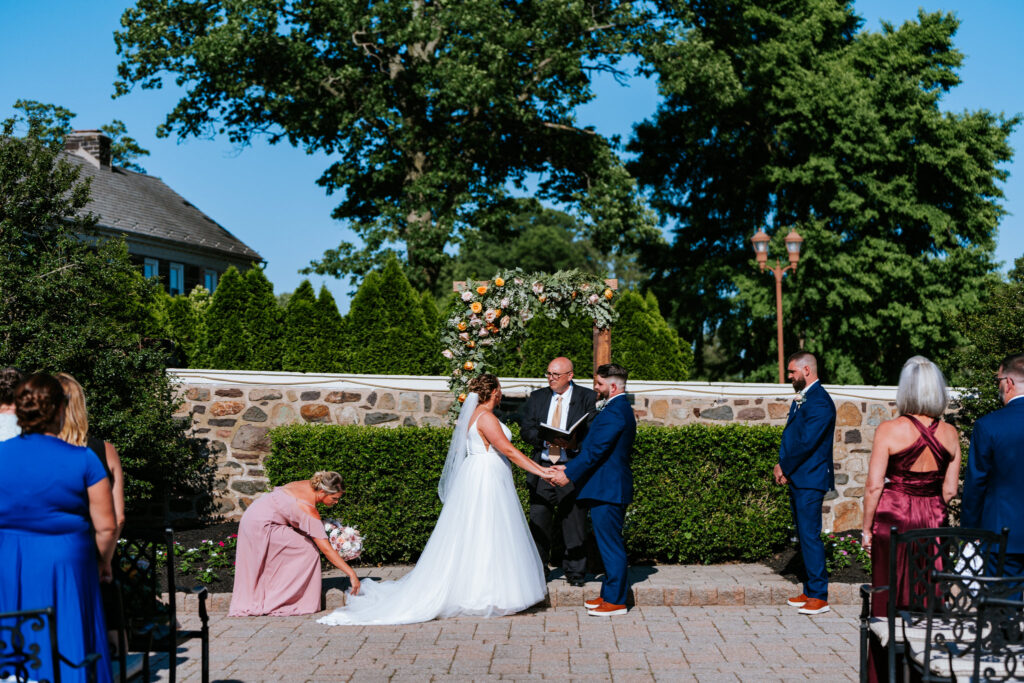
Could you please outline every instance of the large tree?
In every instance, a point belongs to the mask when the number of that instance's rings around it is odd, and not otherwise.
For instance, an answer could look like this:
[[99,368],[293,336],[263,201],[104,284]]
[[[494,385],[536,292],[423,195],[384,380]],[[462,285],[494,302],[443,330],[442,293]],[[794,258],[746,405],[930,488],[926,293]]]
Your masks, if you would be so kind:
[[[995,229],[1002,215],[1000,182],[1007,174],[999,165],[1012,157],[1007,138],[1020,118],[1006,119],[983,110],[953,114],[940,111],[941,97],[957,84],[962,55],[952,45],[958,22],[951,14],[924,14],[898,28],[885,24],[881,32],[862,31],[851,0],[754,0],[738,3],[675,0],[663,2],[667,23],[665,39],[651,43],[645,53],[665,98],[653,118],[638,126],[630,148],[640,156],[632,168],[675,235],[671,250],[648,250],[644,260],[656,273],[654,288],[685,335],[698,341],[697,376],[771,378],[774,374],[774,293],[770,278],[755,272],[749,238],[761,226],[773,235],[773,253],[784,254],[782,239],[792,226],[806,238],[799,270],[785,283],[786,350],[803,348],[824,354],[829,379],[845,382],[893,382],[905,358],[918,352],[943,359],[959,342],[948,322],[955,311],[975,306],[992,276]],[[704,368],[702,342],[710,336],[722,365]]]
[[533,1],[481,0],[447,3],[424,0],[389,0],[373,3],[344,0],[264,0],[232,1],[140,0],[121,17],[124,29],[114,35],[122,58],[116,90],[122,96],[135,85],[157,89],[169,75],[186,91],[159,129],[161,135],[227,134],[234,143],[247,144],[257,135],[331,155],[332,162],[318,181],[329,191],[344,195],[333,215],[350,223],[363,245],[343,244],[312,265],[318,273],[362,275],[383,264],[392,249],[404,251],[410,277],[418,287],[433,287],[446,260],[445,247],[461,227],[505,209],[510,184],[522,188],[527,180],[537,180],[537,196],[562,203],[583,218],[601,251],[656,235],[632,180],[613,151],[613,142],[576,124],[575,108],[593,98],[589,75],[598,70],[611,70],[645,24],[643,14],[628,0]]
[[124,465],[129,518],[136,520],[166,503],[179,510],[191,508],[196,493],[205,493],[209,504],[212,480],[201,442],[186,438],[185,425],[174,414],[180,402],[166,372],[167,345],[152,336],[159,324],[152,314],[156,283],[142,278],[121,241],[99,241],[93,232],[95,217],[82,214],[89,200],[89,184],[80,180],[78,166],[63,158],[60,144],[46,136],[46,122],[29,115],[27,136],[17,135],[21,121],[11,118],[0,123],[0,365],[15,365],[27,371],[69,372],[83,384],[88,399],[90,432],[117,445]]

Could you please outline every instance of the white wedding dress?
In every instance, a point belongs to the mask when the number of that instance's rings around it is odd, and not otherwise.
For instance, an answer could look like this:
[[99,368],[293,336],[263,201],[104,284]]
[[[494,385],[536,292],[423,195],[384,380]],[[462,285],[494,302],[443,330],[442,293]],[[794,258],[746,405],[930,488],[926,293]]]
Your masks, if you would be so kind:
[[[395,581],[362,581],[359,596],[347,595],[347,604],[317,621],[327,625],[378,625],[414,623],[458,616],[497,617],[519,612],[543,600],[547,592],[544,570],[515,489],[509,461],[492,447],[486,447],[474,421],[467,433],[467,453],[452,484],[435,527],[416,565],[407,575]],[[506,437],[511,436],[508,428],[502,425]]]

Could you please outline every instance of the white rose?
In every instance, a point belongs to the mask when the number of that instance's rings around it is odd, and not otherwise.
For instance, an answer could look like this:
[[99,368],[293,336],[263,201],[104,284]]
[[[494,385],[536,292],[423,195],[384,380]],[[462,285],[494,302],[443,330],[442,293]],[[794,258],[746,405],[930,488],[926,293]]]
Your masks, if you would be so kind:
[[461,299],[465,302],[468,302],[472,300],[473,296],[472,292],[468,291],[464,291],[461,295]]

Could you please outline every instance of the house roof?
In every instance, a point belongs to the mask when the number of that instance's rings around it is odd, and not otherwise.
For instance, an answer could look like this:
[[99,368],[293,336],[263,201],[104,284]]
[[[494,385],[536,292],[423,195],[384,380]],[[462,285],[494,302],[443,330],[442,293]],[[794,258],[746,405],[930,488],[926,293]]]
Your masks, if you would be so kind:
[[158,178],[135,172],[115,166],[99,167],[79,155],[65,152],[63,157],[81,169],[81,178],[91,178],[91,199],[82,213],[90,212],[98,216],[98,225],[126,233],[182,243],[198,248],[211,250],[254,261],[263,261],[259,254],[189,202]]

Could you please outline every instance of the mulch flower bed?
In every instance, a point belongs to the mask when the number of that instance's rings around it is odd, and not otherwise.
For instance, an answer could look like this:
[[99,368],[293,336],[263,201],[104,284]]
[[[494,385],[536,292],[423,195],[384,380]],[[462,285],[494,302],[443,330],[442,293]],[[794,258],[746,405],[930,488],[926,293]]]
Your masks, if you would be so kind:
[[[838,583],[871,583],[870,562],[867,554],[860,545],[860,530],[825,534],[826,546],[826,557],[829,568],[829,580]],[[801,557],[795,545],[780,551],[763,562],[767,566],[784,578],[794,583],[802,582],[804,569]]]

